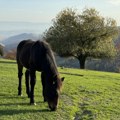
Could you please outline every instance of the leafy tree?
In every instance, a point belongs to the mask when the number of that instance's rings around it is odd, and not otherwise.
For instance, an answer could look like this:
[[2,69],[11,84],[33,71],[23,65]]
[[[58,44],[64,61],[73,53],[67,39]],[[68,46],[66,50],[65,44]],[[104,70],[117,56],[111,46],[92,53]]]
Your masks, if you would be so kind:
[[50,43],[54,51],[60,55],[61,56],[67,57],[72,56],[78,59],[80,64],[80,68],[83,69],[85,68],[85,62],[88,56],[89,57],[95,57],[99,58],[108,57],[106,58],[112,57],[115,55],[116,51],[114,47],[114,43],[113,38],[114,40],[118,33],[118,29],[115,20],[110,18],[105,18],[100,15],[99,12],[92,8],[88,9],[89,8],[84,9],[82,13],[80,14],[77,13],[76,10],[75,10],[68,8],[59,13],[53,21],[53,25],[45,32],[44,37],[45,40]]

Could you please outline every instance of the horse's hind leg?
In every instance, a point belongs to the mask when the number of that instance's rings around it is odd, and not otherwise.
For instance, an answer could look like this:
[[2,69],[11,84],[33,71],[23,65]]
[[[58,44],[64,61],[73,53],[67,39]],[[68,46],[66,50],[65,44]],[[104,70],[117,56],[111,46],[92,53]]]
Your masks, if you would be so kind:
[[25,74],[25,78],[26,88],[26,92],[29,98],[30,96],[30,91],[29,86],[30,82],[29,84],[29,79],[30,75],[29,77],[30,73],[29,70],[26,70]]
[[34,89],[36,81],[36,77],[35,72],[34,70],[30,70],[30,83],[31,87],[30,96],[30,104],[34,104],[35,106],[34,95]]
[[22,78],[23,72],[22,74],[23,66],[19,64],[18,65],[18,77],[19,81],[18,90],[18,95],[20,95],[21,97],[22,93],[22,85],[21,87],[22,82]]

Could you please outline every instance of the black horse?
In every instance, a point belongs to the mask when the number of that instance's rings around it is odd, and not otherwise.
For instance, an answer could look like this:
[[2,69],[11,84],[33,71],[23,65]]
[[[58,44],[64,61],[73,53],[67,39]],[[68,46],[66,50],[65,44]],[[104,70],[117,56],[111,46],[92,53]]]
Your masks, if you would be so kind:
[[[41,79],[43,88],[43,92],[44,102],[47,101],[50,109],[54,112],[57,108],[59,95],[60,95],[60,91],[62,86],[62,82],[64,79],[65,78],[60,78],[59,75],[53,53],[49,45],[46,42],[40,41],[24,40],[20,42],[17,47],[17,54],[16,56],[18,68],[18,74],[19,82],[18,91],[18,95],[19,95],[23,94],[21,92],[22,90],[21,81],[23,73],[22,72],[24,66],[27,69],[25,73],[26,85],[26,92],[28,96],[29,98],[30,96],[30,104],[35,104],[34,97],[34,88],[36,81],[36,77],[35,73],[36,71],[40,71],[41,73]],[[29,79],[30,76],[30,81]]]

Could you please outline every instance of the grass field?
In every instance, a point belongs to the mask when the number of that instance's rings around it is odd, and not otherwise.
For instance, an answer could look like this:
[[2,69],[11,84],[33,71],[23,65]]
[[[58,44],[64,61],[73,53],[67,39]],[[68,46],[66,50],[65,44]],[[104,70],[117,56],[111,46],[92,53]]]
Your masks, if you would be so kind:
[[99,72],[86,70],[72,69],[65,68],[63,69],[59,68],[59,72],[61,73],[61,77],[64,75],[65,79],[61,96],[60,95],[60,100],[58,110],[54,112],[49,111],[47,103],[43,103],[42,91],[41,87],[40,74],[41,73],[37,72],[37,80],[35,88],[35,100],[37,104],[38,105],[34,106],[29,105],[29,100],[25,92],[25,81],[23,76],[23,83],[22,81],[23,89],[23,96],[17,96],[18,79],[17,78],[17,67],[15,61],[0,59],[0,120],[120,120],[120,74],[103,72]]

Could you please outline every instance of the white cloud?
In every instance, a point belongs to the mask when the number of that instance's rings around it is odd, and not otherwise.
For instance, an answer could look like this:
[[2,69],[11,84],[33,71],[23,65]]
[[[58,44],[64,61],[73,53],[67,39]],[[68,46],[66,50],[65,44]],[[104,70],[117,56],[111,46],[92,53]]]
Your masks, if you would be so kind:
[[119,6],[120,4],[120,0],[108,0],[108,2],[114,5]]

